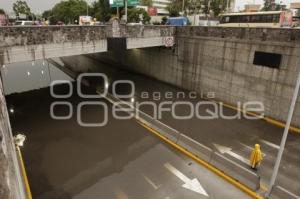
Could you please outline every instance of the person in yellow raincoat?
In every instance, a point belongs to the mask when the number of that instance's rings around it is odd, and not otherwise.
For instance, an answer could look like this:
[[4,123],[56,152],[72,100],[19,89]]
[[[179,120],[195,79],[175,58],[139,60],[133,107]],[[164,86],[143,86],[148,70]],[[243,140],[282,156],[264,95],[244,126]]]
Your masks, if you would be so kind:
[[255,144],[255,148],[253,150],[251,154],[250,161],[250,165],[252,169],[257,169],[257,168],[260,164],[263,159],[261,149],[259,144]]

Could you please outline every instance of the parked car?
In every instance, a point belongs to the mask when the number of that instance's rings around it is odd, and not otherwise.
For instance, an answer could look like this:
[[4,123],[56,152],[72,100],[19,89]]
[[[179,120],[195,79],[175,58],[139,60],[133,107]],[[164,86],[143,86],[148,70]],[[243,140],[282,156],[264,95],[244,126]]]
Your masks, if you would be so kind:
[[17,21],[13,24],[16,26],[32,26],[37,24],[33,21]]

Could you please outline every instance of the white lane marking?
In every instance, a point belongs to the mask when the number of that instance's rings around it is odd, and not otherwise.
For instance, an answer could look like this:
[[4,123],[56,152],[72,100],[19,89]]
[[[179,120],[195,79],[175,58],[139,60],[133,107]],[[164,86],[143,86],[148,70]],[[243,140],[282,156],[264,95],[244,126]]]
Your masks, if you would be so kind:
[[115,188],[114,192],[117,198],[120,199],[129,199],[129,197],[123,192],[124,191],[119,188]]
[[197,178],[191,179],[190,179],[173,166],[169,163],[165,163],[164,166],[172,173],[185,183],[181,186],[187,189],[195,192],[206,196],[208,197],[208,195],[206,191],[202,186],[198,180]]
[[[251,147],[243,143],[239,142],[238,143],[251,151],[255,148],[253,147]],[[262,153],[263,157],[264,157],[267,155],[264,153]]]
[[144,174],[143,173],[141,174],[148,183],[156,190],[160,188],[161,187],[161,183],[160,185],[156,185],[151,179]]
[[279,149],[280,147],[280,146],[273,143],[265,140],[261,140],[261,142],[265,144],[274,148]]
[[[146,113],[133,106],[133,105],[125,101],[121,100],[117,98],[118,101],[115,101],[111,99],[111,98],[107,96],[102,96],[111,103],[117,106],[125,112],[127,112],[131,113],[131,111],[127,109],[122,107],[122,105],[127,105],[131,108],[142,114],[143,114],[150,118],[154,120],[161,125],[162,125],[175,132],[176,133],[180,134],[177,130],[158,120],[152,117]],[[138,120],[143,122],[144,123],[150,123],[148,122],[147,122],[143,119],[136,115],[135,114],[135,118]],[[100,96],[101,94],[101,92],[97,91],[96,91]],[[120,103],[121,101],[121,105]]]
[[241,156],[240,155],[233,152],[232,153],[232,148],[228,147],[213,143],[213,144],[220,153],[224,154],[226,153],[231,156],[247,164],[249,164],[249,160]]

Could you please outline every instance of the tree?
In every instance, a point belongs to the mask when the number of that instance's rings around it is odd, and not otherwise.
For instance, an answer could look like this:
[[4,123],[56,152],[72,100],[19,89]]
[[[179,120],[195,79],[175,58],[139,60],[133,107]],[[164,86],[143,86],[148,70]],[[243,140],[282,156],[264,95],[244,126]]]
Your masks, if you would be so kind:
[[169,13],[170,17],[175,17],[180,16],[180,12],[182,9],[182,0],[171,0],[171,1],[167,7],[166,8],[166,9]]
[[13,4],[13,9],[17,17],[21,16],[19,15],[22,14],[23,14],[27,16],[31,16],[32,14],[30,9],[26,1],[18,0],[14,3]]
[[110,7],[109,0],[99,0],[95,2],[94,1],[91,7],[91,15],[98,19],[99,21],[104,22],[108,22],[112,15],[112,9]]
[[273,10],[273,3],[276,3],[272,0],[264,0],[264,5],[262,9],[264,11],[269,11]]
[[284,10],[286,9],[286,5],[275,3],[275,0],[264,0],[264,5],[262,9],[262,11],[275,11]]
[[151,7],[153,6],[153,0],[141,0],[140,3],[142,6],[146,6]]
[[161,21],[161,25],[166,25],[168,20],[169,19],[165,16],[164,16]]
[[46,20],[52,19],[51,18],[53,14],[52,10],[47,10],[42,13],[42,18],[44,18]]
[[[66,24],[74,23],[76,21],[74,20],[79,20],[79,16],[88,14],[87,13],[87,8],[88,4],[83,0],[69,0],[65,1],[61,1],[61,2],[56,4],[52,10],[51,15],[52,13],[51,19],[51,23],[56,23],[59,21],[61,21],[65,23]],[[47,11],[49,12],[45,14],[49,14],[51,12]]]
[[0,8],[0,13],[1,15],[5,15],[6,14],[4,10]]
[[227,8],[227,1],[231,1],[229,0],[213,0],[211,3],[211,8],[210,6],[212,13],[213,11],[214,16],[218,16],[220,13],[224,12]]
[[184,10],[185,14],[189,14],[190,15],[195,14],[199,14],[201,10],[201,7],[203,3],[203,1],[197,0],[187,0],[186,3]]
[[129,8],[128,11],[128,22],[131,23],[138,23],[142,21],[143,24],[148,24],[150,22],[151,18],[145,10],[141,8]]

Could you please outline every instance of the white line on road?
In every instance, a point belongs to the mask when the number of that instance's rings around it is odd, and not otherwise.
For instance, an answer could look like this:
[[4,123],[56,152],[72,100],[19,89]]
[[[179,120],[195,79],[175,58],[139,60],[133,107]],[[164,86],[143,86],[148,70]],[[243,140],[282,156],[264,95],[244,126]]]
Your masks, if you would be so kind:
[[120,199],[129,199],[129,197],[119,188],[115,188],[115,191],[114,192],[117,198]]
[[148,183],[156,190],[160,188],[161,187],[161,183],[160,185],[156,185],[151,179],[144,174],[143,173],[141,174]]
[[265,144],[274,148],[279,149],[280,147],[280,146],[273,143],[265,140],[261,140],[261,142]]
[[187,189],[203,195],[208,196],[207,192],[204,189],[200,183],[197,178],[192,179],[192,180],[190,179],[177,169],[169,163],[165,163],[164,166],[172,173],[185,183],[181,186]]
[[249,164],[249,160],[245,158],[240,155],[233,152],[232,153],[232,148],[224,146],[217,144],[214,143],[213,145],[215,146],[220,153],[224,154],[226,153],[231,156],[243,162],[244,163],[248,164],[247,165]]

